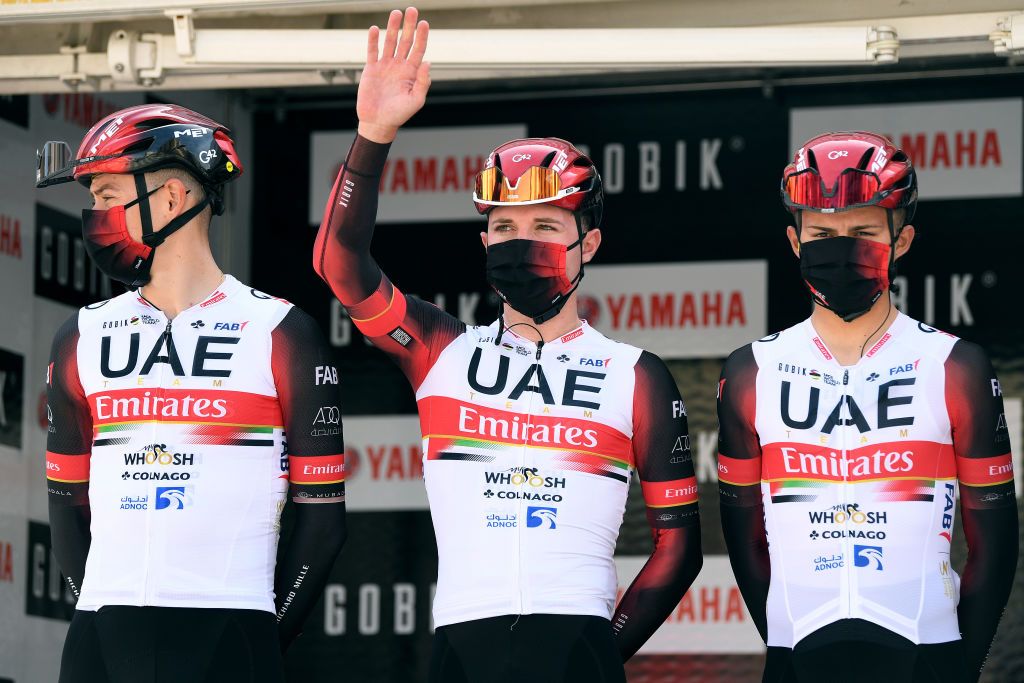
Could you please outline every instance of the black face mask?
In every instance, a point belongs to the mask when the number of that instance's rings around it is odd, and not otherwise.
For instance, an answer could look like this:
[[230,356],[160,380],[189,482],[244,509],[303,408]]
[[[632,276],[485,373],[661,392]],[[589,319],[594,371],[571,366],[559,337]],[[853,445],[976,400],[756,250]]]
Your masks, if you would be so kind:
[[804,282],[816,303],[834,312],[848,322],[866,313],[872,306],[890,287],[890,276],[892,265],[890,245],[870,240],[850,237],[833,237],[805,242],[800,245],[800,267]]
[[488,282],[506,304],[515,310],[531,317],[537,325],[557,316],[583,277],[582,262],[578,276],[572,280],[568,278],[566,264],[568,252],[582,242],[582,237],[569,246],[529,239],[514,239],[489,245],[487,251],[486,273]]
[[[155,248],[174,232],[200,213],[209,202],[207,198],[171,221],[158,232],[154,232],[148,201],[144,201],[161,187],[146,191],[144,175],[140,173],[135,176],[138,197],[129,203],[106,210],[82,210],[83,236],[86,251],[101,272],[133,289],[140,287],[149,282]],[[139,204],[143,235],[141,244],[130,237],[126,223],[126,210],[135,204]]]

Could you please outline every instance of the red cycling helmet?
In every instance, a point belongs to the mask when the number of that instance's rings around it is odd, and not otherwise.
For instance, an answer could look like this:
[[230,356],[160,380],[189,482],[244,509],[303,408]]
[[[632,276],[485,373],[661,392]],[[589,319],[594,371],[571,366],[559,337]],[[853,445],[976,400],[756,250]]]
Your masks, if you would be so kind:
[[92,127],[85,135],[73,159],[70,154],[70,148],[65,142],[47,142],[38,156],[37,188],[77,179],[88,187],[92,176],[100,173],[136,174],[177,166],[191,173],[207,191],[214,214],[223,213],[221,186],[242,174],[242,168],[227,128],[213,120],[189,109],[174,104],[146,104],[123,109],[106,117]]
[[569,142],[558,138],[528,138],[509,141],[495,149],[488,157],[484,170],[477,174],[473,199],[478,212],[485,215],[495,206],[511,206],[527,204],[547,203],[571,211],[577,218],[580,231],[599,227],[603,212],[603,186],[599,173],[591,160]]
[[784,205],[795,214],[802,210],[830,213],[867,206],[879,206],[890,210],[905,209],[904,223],[912,220],[918,198],[916,174],[909,156],[884,136],[870,132],[856,131],[826,133],[813,138],[800,147],[793,161],[785,168],[781,190]]

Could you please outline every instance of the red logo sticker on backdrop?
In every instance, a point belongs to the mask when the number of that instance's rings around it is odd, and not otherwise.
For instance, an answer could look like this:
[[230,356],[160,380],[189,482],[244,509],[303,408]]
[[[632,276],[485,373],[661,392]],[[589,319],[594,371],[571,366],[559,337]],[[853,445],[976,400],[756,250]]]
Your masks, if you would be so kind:
[[0,582],[13,583],[13,555],[12,544],[4,541],[0,541]]
[[0,214],[0,254],[6,255],[20,260],[22,256],[21,222],[16,218],[5,214]]

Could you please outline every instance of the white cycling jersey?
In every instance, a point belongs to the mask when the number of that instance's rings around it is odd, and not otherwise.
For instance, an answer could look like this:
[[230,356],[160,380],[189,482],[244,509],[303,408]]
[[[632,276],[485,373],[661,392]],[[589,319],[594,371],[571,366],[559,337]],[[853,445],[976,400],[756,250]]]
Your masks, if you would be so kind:
[[287,302],[262,294],[229,276],[211,296],[172,319],[133,292],[81,309],[58,333],[48,375],[52,419],[47,457],[47,473],[52,499],[70,498],[87,493],[91,516],[91,541],[77,609],[93,611],[104,605],[243,608],[274,612],[273,583],[280,517],[290,482],[296,499],[326,501],[343,499],[343,463],[339,406],[317,404],[317,386],[338,381],[335,368],[303,368],[300,355],[315,356],[305,335],[315,324]]
[[608,339],[586,324],[541,348],[508,330],[499,338],[498,321],[486,327],[468,327],[432,305],[402,294],[385,277],[375,295],[348,310],[361,330],[398,362],[415,388],[423,439],[424,475],[438,547],[439,565],[433,617],[437,626],[502,615],[536,613],[593,615],[611,619],[615,605],[617,585],[613,555],[633,469],[638,471],[653,526],[668,528],[696,523],[696,485],[685,426],[685,412],[670,374],[658,358],[637,348]]
[[[956,610],[960,579],[950,566],[950,545],[958,486],[995,486],[1012,480],[1008,442],[1002,417],[999,385],[978,349],[901,314],[855,366],[841,366],[808,321],[737,350],[727,365],[720,387],[722,426],[719,472],[722,483],[738,487],[759,485],[770,554],[771,580],[767,601],[768,645],[791,647],[815,630],[846,617],[871,621],[915,643],[937,643],[960,639]],[[723,503],[728,504],[729,488],[723,489]]]

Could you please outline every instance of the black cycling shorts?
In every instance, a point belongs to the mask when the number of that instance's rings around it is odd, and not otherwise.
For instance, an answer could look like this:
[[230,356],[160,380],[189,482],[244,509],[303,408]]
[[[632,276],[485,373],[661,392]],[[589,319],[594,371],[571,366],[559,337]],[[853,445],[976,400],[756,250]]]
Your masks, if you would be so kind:
[[272,613],[253,610],[118,606],[105,606],[96,611],[76,611],[68,631],[62,656],[59,683],[283,683],[284,677],[276,618]]
[[609,683],[626,683],[623,665],[608,619],[593,616],[532,614],[528,615],[509,615],[459,623],[438,628],[435,635],[429,683]]
[[818,630],[797,643],[796,648],[769,647],[762,683],[882,683],[890,681],[905,683],[964,683],[968,679],[961,640],[935,644],[917,644],[870,622],[857,619],[844,619]]

